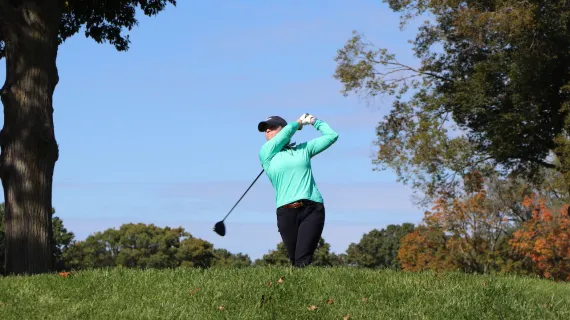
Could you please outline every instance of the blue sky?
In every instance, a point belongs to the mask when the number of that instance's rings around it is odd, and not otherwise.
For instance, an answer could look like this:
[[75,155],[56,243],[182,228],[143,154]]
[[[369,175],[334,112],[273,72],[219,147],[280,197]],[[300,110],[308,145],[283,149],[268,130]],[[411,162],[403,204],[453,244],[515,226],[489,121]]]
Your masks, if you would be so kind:
[[[327,122],[341,136],[336,144],[312,160],[315,178],[325,200],[327,220],[323,236],[335,252],[343,252],[351,242],[358,242],[364,233],[391,223],[420,222],[423,213],[411,204],[411,189],[397,182],[392,171],[373,172],[375,126],[390,107],[390,99],[380,100],[371,107],[355,98],[340,95],[341,84],[333,78],[336,51],[350,38],[353,30],[361,31],[378,46],[389,48],[403,62],[416,64],[407,41],[414,38],[415,30],[412,25],[402,32],[399,28],[399,18],[380,0],[354,0],[348,1],[288,1],[279,3],[266,1],[206,1],[200,2],[182,1],[153,18],[140,16],[139,25],[131,33],[131,49],[121,54],[110,45],[97,43],[79,33],[59,47],[58,62],[60,80],[54,95],[54,115],[56,135],[60,148],[60,158],[55,167],[53,205],[67,228],[82,240],[91,233],[131,222],[153,223],[160,226],[183,227],[192,234],[234,252],[244,252],[257,259],[281,241],[276,226],[273,189],[264,174],[226,220],[227,236],[222,238],[212,231],[213,225],[227,213],[261,170],[257,155],[265,137],[256,130],[257,123],[270,115],[279,115],[291,122],[307,111]],[[319,132],[308,126],[292,138],[299,143],[317,137]],[[5,64],[1,63],[0,75],[5,75]]]

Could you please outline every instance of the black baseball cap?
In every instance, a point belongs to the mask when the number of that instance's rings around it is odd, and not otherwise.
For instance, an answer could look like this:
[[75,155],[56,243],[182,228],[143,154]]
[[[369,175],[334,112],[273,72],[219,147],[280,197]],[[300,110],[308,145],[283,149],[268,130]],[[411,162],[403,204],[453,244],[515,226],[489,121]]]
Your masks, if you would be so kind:
[[264,132],[268,127],[275,127],[280,126],[284,127],[288,124],[287,123],[284,119],[278,116],[269,116],[265,121],[261,121],[258,125],[258,129],[260,132]]

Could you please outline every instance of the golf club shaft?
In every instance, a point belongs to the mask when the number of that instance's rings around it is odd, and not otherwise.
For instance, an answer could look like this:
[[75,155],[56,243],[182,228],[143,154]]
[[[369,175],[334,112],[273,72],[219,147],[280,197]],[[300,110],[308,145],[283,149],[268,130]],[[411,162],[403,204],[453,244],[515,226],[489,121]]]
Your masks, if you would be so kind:
[[236,203],[231,209],[228,213],[222,220],[223,221],[225,220],[237,205],[245,195],[258,179],[262,174],[264,171],[264,169],[262,169],[262,170],[259,174],[255,179],[244,193],[239,199]]

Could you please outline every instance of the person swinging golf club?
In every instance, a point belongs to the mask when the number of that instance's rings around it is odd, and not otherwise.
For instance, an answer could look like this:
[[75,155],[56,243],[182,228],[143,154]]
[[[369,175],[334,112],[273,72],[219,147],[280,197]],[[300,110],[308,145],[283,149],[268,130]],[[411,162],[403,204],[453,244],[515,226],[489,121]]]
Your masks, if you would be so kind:
[[[259,159],[276,193],[276,205],[277,227],[288,253],[289,259],[294,267],[305,267],[311,263],[325,224],[325,210],[323,198],[316,185],[312,172],[311,159],[328,148],[337,141],[338,135],[325,121],[315,118],[312,114],[305,113],[296,121],[289,123],[279,116],[272,116],[258,124],[258,130],[265,133],[266,141],[262,146],[259,152]],[[321,136],[300,144],[291,143],[291,139],[295,132],[302,129],[304,125],[311,125],[320,132]]]

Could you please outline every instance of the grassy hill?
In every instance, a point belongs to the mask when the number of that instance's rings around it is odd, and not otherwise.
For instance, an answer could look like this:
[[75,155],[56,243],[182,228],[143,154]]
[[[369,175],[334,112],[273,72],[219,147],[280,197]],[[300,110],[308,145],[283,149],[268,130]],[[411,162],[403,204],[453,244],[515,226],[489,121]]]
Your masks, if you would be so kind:
[[439,319],[570,319],[570,288],[568,284],[528,278],[483,276],[456,274],[405,273],[394,271],[357,270],[349,268],[309,268],[302,270],[273,267],[258,267],[243,269],[213,269],[139,270],[119,269],[77,272],[68,277],[53,275],[0,278],[0,319],[201,319]]

